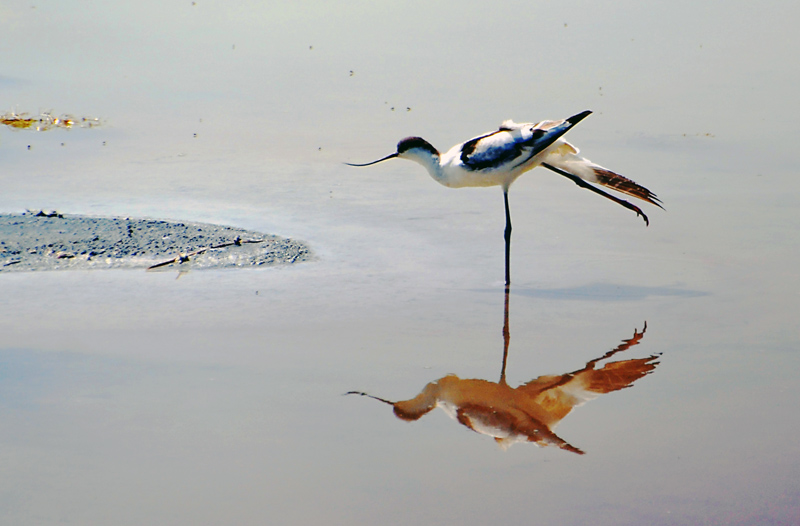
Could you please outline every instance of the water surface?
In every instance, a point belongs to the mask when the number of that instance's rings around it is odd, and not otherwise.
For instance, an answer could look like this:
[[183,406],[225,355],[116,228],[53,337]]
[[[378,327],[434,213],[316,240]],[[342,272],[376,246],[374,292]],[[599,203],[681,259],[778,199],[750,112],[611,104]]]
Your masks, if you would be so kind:
[[[51,209],[65,213],[212,222],[302,239],[320,256],[317,261],[280,269],[149,274],[137,271],[15,273],[0,276],[0,522],[19,524],[311,524],[473,524],[533,521],[548,524],[793,524],[800,521],[798,371],[800,291],[794,147],[798,140],[796,4],[785,2],[617,4],[481,3],[214,3],[5,2],[2,6],[4,65],[0,88],[7,111],[99,118],[101,126],[43,131],[0,129],[0,210]],[[435,184],[420,167],[399,161],[361,169],[341,165],[386,156],[402,136],[421,135],[441,149],[497,127],[502,120],[531,121],[569,116],[588,108],[595,112],[568,135],[587,157],[649,187],[665,202],[666,213],[649,206],[650,228],[631,213],[543,170],[526,174],[510,190],[514,229],[506,381],[512,386],[580,369],[647,326],[644,337],[613,360],[658,359],[658,366],[630,387],[605,394],[573,410],[555,432],[586,454],[519,442],[504,450],[436,409],[416,422],[402,422],[383,403],[341,394],[354,389],[395,401],[414,398],[428,383],[449,375],[498,382],[504,351],[502,200],[500,189],[451,190]]]

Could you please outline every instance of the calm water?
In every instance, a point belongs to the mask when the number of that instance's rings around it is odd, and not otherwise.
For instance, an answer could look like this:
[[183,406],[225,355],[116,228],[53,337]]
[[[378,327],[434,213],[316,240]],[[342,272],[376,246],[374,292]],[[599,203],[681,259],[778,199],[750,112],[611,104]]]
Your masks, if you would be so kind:
[[[4,55],[0,90],[7,111],[100,118],[101,127],[43,131],[0,129],[0,210],[53,209],[68,213],[167,218],[222,223],[303,239],[317,251],[318,262],[278,269],[152,274],[126,271],[5,274],[0,276],[0,518],[2,524],[467,524],[535,522],[545,524],[795,524],[800,522],[800,386],[798,183],[793,152],[799,138],[796,2],[572,3],[425,3],[385,4],[342,2],[198,2],[3,2],[0,6]],[[408,400],[447,374],[499,384],[504,348],[502,201],[500,189],[450,190],[437,185],[416,165],[399,161],[361,169],[341,165],[386,156],[402,136],[421,135],[442,149],[491,129],[509,117],[521,122],[565,117],[588,108],[595,112],[568,135],[587,157],[645,184],[663,199],[667,212],[648,207],[649,229],[631,213],[542,170],[526,174],[510,190],[514,229],[506,382],[509,392],[542,376],[575,373],[636,335],[636,342],[596,365],[658,361],[652,372],[569,413],[552,432],[583,453],[519,442],[505,449],[435,409],[415,422],[399,421],[385,403],[342,393],[355,390],[393,401]]]

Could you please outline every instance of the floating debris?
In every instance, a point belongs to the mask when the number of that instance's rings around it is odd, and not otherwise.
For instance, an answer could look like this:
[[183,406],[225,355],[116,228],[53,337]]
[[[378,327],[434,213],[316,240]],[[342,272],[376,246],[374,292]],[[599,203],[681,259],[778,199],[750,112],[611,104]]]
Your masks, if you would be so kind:
[[0,123],[14,129],[31,129],[37,131],[45,131],[56,128],[64,128],[69,129],[74,127],[81,128],[92,128],[102,125],[100,118],[88,117],[77,117],[67,114],[56,116],[49,112],[43,112],[36,116],[31,116],[27,113],[18,113],[11,111],[0,116]]
[[[259,239],[243,240],[238,235],[231,241],[201,248],[190,253],[182,253],[174,258],[151,266],[147,268],[148,271],[176,263],[181,264],[189,262],[190,258],[204,253],[210,250],[220,249],[233,246],[242,246],[242,244],[264,243],[267,239]],[[296,260],[297,256],[296,256],[289,262],[292,263]]]
[[42,210],[37,211],[39,212],[34,212],[30,210],[27,210],[26,213],[34,216],[35,217],[59,218],[65,217],[60,213],[56,211],[45,212]]

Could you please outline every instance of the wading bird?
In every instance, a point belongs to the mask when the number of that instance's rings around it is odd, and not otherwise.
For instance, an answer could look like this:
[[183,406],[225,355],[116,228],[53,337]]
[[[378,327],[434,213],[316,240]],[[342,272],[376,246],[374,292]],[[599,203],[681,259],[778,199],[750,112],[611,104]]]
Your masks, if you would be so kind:
[[624,200],[609,194],[588,183],[597,183],[663,208],[655,194],[634,182],[622,176],[593,163],[578,155],[579,150],[560,137],[592,112],[585,111],[564,120],[520,124],[509,120],[503,123],[497,131],[479,136],[457,145],[442,154],[427,141],[419,137],[407,137],[398,143],[396,152],[372,162],[362,164],[344,163],[353,166],[368,166],[394,158],[408,159],[417,162],[426,168],[435,181],[449,188],[501,186],[504,194],[506,225],[504,233],[505,245],[505,279],[506,287],[510,286],[510,243],[512,226],[508,200],[508,188],[520,175],[538,166],[543,166],[571,180],[580,186],[605,197],[635,212],[649,225],[649,220],[640,208]]

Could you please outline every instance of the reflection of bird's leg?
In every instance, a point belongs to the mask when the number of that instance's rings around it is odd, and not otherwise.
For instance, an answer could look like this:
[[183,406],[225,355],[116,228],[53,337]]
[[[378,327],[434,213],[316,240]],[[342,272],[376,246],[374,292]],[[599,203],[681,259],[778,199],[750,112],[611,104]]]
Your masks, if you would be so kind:
[[625,340],[613,350],[609,351],[602,356],[586,363],[586,370],[594,368],[595,365],[602,360],[607,359],[618,353],[626,350],[633,346],[638,345],[647,330],[647,322],[645,321],[641,333],[634,328],[634,334],[632,338]]
[[512,227],[508,199],[508,188],[504,188],[504,197],[506,220],[506,225],[504,234],[505,244],[505,283],[507,292],[510,284],[510,248]]
[[500,379],[499,384],[505,384],[506,369],[509,345],[510,341],[509,314],[509,299],[510,285],[506,284],[505,292],[504,311],[504,325],[503,329],[504,347]]

